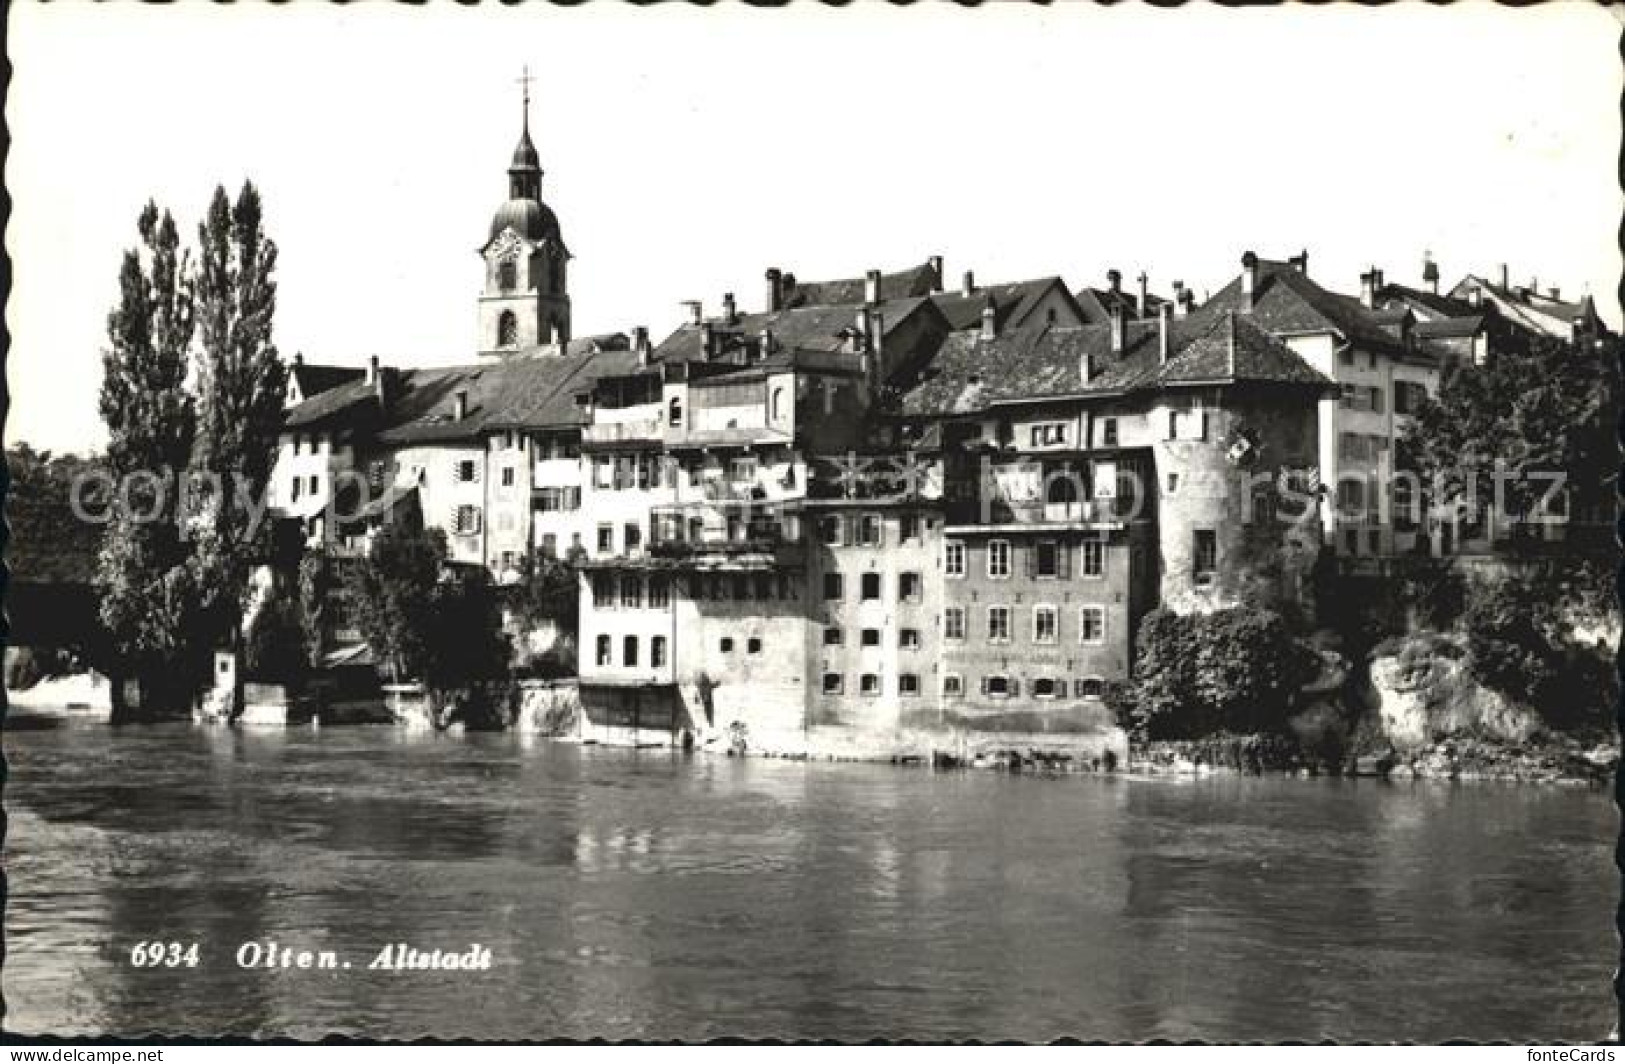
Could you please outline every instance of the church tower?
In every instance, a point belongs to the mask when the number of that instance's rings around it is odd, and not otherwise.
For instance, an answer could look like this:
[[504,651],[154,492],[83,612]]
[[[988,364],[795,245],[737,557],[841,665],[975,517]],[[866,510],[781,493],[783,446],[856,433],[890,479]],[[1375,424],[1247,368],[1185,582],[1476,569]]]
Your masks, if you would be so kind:
[[568,253],[554,212],[541,201],[542,168],[528,129],[529,69],[520,80],[523,86],[523,120],[521,137],[509,168],[509,196],[494,215],[485,244],[479,250],[485,267],[483,291],[479,300],[477,351],[484,357],[508,357],[540,345],[565,345],[571,337],[570,304],[567,285]]

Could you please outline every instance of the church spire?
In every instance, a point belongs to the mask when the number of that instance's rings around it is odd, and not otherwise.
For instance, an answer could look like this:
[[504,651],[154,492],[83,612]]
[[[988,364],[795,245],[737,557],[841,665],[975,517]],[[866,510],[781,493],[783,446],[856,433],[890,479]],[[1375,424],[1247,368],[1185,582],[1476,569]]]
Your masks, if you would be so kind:
[[527,65],[518,80],[522,87],[522,131],[520,141],[514,152],[509,170],[510,182],[510,197],[514,199],[528,199],[541,201],[541,172],[539,155],[531,139],[528,125],[530,98],[530,83],[535,79],[529,74]]

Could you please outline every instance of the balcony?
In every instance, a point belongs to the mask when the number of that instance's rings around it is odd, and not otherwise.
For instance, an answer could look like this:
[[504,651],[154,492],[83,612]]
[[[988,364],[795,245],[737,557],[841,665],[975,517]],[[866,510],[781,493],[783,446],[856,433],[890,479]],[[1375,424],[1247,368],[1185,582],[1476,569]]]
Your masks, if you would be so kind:
[[951,507],[948,532],[982,529],[1050,531],[1062,530],[1101,531],[1120,528],[1129,522],[1147,519],[1150,515],[1144,507],[1136,514],[1132,498],[1103,498],[1091,500],[1066,502],[1019,501],[996,498],[982,501],[964,500]]
[[664,440],[664,423],[662,417],[656,416],[604,423],[596,421],[583,428],[583,445],[661,444]]

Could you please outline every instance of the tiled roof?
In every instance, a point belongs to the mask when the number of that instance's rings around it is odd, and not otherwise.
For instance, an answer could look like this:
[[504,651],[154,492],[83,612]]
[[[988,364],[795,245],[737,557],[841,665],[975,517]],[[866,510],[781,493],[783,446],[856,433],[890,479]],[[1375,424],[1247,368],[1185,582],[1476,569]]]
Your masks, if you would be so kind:
[[307,399],[337,386],[362,378],[366,372],[360,368],[310,364],[301,362],[290,366],[290,378],[297,383],[300,396]]
[[[784,306],[789,309],[820,306],[856,306],[866,302],[866,278],[862,277],[816,282],[794,282],[793,275],[786,274],[786,280],[794,284],[784,294]],[[930,262],[898,272],[881,274],[880,295],[882,301],[929,295],[940,282]]]
[[[1170,359],[1164,365],[1160,356],[1159,322],[1127,321],[1123,352],[1111,352],[1111,325],[1021,330],[986,341],[968,331],[950,336],[927,369],[904,391],[902,410],[906,415],[931,416],[971,413],[994,404],[1079,395],[1115,395],[1167,387],[1259,381],[1331,388],[1331,383],[1284,344],[1241,316],[1225,313],[1204,313],[1172,320]],[[1095,374],[1085,382],[1084,366],[1093,364]]]
[[[838,305],[805,307],[778,311],[739,314],[731,324],[715,318],[710,323],[722,351],[726,351],[755,340],[765,330],[770,330],[780,347],[813,351],[839,351],[845,342],[841,335],[843,331],[855,328],[860,308],[855,306]],[[706,361],[701,344],[702,327],[686,323],[655,347],[654,360],[665,363]],[[872,309],[882,317],[882,341],[929,301],[920,296],[887,301]]]
[[1415,326],[1416,335],[1421,339],[1468,337],[1476,335],[1485,327],[1485,315],[1481,314],[1419,322]]
[[[471,439],[486,431],[501,428],[567,427],[579,424],[574,401],[575,392],[585,389],[595,375],[628,371],[637,360],[631,351],[605,351],[574,355],[512,359],[451,367],[398,370],[389,375],[387,410],[379,405],[377,387],[362,379],[330,390],[289,410],[283,426],[287,429],[330,425],[375,431],[381,443],[400,444]],[[454,420],[455,394],[467,392],[466,417]]]
[[[1402,350],[1403,345],[1359,299],[1324,289],[1295,267],[1286,263],[1259,259],[1257,286],[1254,295],[1254,308],[1247,314],[1255,324],[1278,336],[1329,330],[1339,333],[1347,340],[1368,348],[1390,351]],[[1204,310],[1242,312],[1242,279],[1239,275],[1203,305]]]
[[[1108,321],[1115,306],[1121,306],[1124,314],[1130,318],[1140,317],[1137,295],[1121,289],[1115,290],[1086,287],[1075,293],[1075,298],[1083,313],[1084,320],[1089,323],[1103,323]],[[1148,292],[1147,297],[1148,315],[1155,311],[1168,300]]]
[[1480,313],[1465,300],[1397,284],[1384,285],[1377,295],[1377,302],[1382,306],[1396,301],[1403,303],[1431,318],[1449,318]]
[[[957,331],[980,327],[983,309],[990,299],[994,301],[999,329],[1020,327],[1052,287],[1058,287],[1062,295],[1072,299],[1060,277],[1052,277],[978,287],[968,296],[961,290],[932,294],[930,298],[947,320],[951,329]],[[1080,308],[1078,317],[1085,318]]]

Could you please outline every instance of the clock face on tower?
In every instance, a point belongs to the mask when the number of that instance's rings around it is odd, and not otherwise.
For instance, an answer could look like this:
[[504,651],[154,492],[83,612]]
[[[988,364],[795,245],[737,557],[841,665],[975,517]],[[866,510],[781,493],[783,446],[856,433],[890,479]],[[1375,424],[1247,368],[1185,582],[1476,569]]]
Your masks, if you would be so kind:
[[495,239],[488,253],[494,261],[511,261],[517,258],[522,246],[521,240],[512,229],[508,228],[503,230]]

